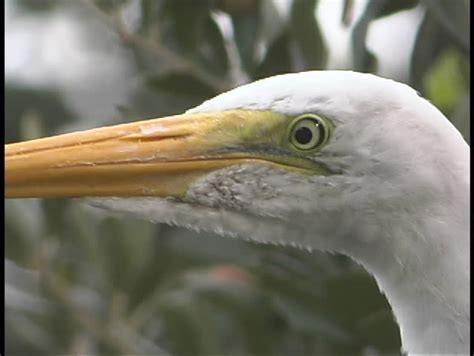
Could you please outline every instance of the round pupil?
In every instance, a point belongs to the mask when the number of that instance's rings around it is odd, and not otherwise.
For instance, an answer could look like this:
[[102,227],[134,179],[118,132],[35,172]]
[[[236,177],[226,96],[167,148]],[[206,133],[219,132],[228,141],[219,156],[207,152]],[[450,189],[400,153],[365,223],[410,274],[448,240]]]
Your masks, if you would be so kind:
[[295,137],[296,141],[300,144],[305,144],[309,143],[312,139],[313,138],[313,134],[311,130],[307,127],[299,127],[295,132]]

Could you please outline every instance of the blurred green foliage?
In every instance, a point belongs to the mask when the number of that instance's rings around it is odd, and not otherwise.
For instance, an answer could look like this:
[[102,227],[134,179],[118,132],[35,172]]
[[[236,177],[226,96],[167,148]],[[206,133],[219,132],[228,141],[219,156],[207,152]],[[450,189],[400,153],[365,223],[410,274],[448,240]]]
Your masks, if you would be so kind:
[[[345,257],[225,239],[209,234],[197,235],[187,231],[125,217],[115,217],[72,200],[6,201],[5,253],[6,257],[6,355],[45,354],[272,355],[400,355],[399,332],[388,305],[372,278],[361,268]],[[32,16],[44,16],[55,11],[74,12],[79,8],[91,19],[105,23],[116,36],[116,45],[128,50],[129,61],[141,83],[124,102],[117,103],[115,123],[181,112],[223,91],[252,80],[285,72],[327,68],[328,48],[314,13],[318,0],[288,0],[289,16],[281,16],[271,0],[131,0],[47,1],[15,0],[21,11]],[[460,0],[370,1],[361,16],[352,19],[353,0],[344,1],[341,23],[352,30],[353,69],[376,72],[378,59],[367,49],[366,38],[369,25],[377,19],[417,6],[425,8],[411,57],[409,83],[441,109],[469,141],[469,53],[469,2]],[[54,133],[67,124],[82,122],[58,89],[30,87],[6,81],[6,142]],[[227,34],[216,15],[226,16],[233,35]]]

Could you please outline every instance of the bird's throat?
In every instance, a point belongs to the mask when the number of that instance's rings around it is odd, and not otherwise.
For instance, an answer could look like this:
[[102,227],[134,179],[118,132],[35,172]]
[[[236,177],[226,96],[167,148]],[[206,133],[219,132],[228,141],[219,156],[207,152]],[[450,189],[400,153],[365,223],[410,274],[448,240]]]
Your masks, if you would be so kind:
[[[439,227],[435,234],[431,234],[429,244],[417,230],[400,232],[400,236],[391,236],[397,241],[407,241],[407,237],[411,234],[410,245],[396,251],[395,245],[381,249],[387,252],[369,255],[365,252],[356,254],[355,259],[365,267],[375,278],[381,290],[386,296],[392,308],[396,320],[400,327],[402,346],[403,350],[409,354],[468,354],[470,314],[469,289],[470,282],[469,267],[469,246],[468,233],[453,235],[454,231],[449,231],[445,228]],[[458,238],[458,244],[446,243],[449,239]]]

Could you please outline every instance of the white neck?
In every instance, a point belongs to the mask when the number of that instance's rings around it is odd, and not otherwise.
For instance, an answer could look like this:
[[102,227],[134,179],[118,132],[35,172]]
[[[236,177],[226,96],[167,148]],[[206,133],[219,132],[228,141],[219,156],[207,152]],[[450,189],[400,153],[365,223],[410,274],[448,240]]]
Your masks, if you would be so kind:
[[[311,239],[297,241],[297,245],[325,250],[325,243],[331,250],[347,254],[366,268],[368,272],[374,275],[381,290],[386,294],[400,328],[403,349],[411,354],[467,354],[469,345],[469,211],[468,188],[464,187],[454,194],[446,194],[452,198],[448,203],[436,194],[437,205],[432,200],[423,206],[418,205],[411,210],[401,209],[385,212],[379,211],[364,223],[364,211],[350,205],[347,213],[339,215],[343,222],[346,215],[361,228],[359,234],[351,223],[349,229],[344,229],[345,224],[334,225],[334,215],[328,215],[324,221],[324,214],[318,214],[318,225],[312,229],[308,229],[311,220],[300,220],[288,230],[286,221],[268,217],[257,216],[243,212],[202,206],[196,209],[195,205],[162,199],[146,198],[123,199],[117,198],[103,198],[89,200],[92,204],[118,211],[133,213],[151,220],[216,233],[233,237],[250,238],[259,242],[289,244],[288,237],[303,236],[305,232],[318,230],[318,236],[332,238],[314,238],[316,245],[311,245]],[[338,232],[330,231],[336,227],[340,228]],[[376,231],[379,226],[383,227],[383,231]],[[350,250],[343,250],[350,245]]]
[[[417,224],[408,225],[413,219],[398,221],[391,230],[384,230],[383,235],[392,235],[392,240],[385,246],[378,245],[371,249],[366,246],[355,252],[351,250],[351,255],[370,272],[374,275],[380,288],[386,295],[400,328],[403,351],[413,354],[468,354],[470,339],[469,325],[470,317],[469,287],[470,283],[469,250],[469,221],[446,221],[433,216],[429,217],[424,216]],[[469,218],[468,210],[458,215]],[[425,235],[422,231],[430,231],[430,236]]]

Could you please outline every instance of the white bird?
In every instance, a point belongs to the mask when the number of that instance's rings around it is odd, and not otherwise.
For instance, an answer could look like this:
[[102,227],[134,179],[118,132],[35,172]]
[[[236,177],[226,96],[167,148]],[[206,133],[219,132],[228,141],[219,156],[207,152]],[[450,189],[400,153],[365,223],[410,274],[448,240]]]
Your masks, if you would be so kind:
[[6,146],[6,197],[90,197],[93,204],[162,222],[265,243],[288,245],[341,253],[351,257],[373,275],[389,302],[400,328],[403,351],[413,354],[468,354],[470,337],[469,268],[469,147],[455,127],[431,104],[406,85],[372,75],[345,71],[315,71],[275,76],[240,87],[220,95],[181,115],[80,132]]

